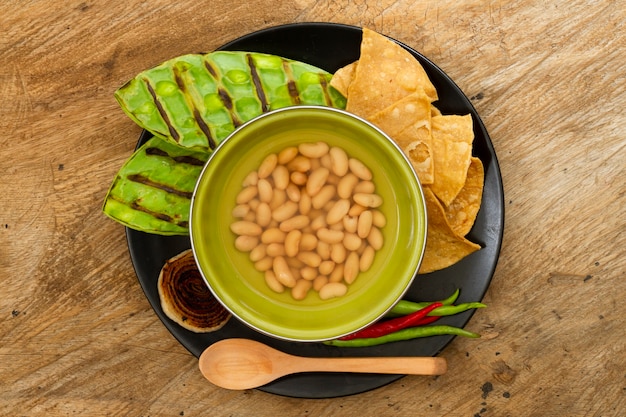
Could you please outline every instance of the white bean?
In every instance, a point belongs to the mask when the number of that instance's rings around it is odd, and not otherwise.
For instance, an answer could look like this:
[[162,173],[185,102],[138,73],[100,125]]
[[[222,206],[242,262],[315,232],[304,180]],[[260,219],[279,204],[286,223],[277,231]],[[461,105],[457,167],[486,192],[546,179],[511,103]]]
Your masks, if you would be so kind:
[[232,232],[238,235],[254,236],[258,236],[262,234],[263,231],[260,225],[250,221],[241,220],[231,223],[230,228]]
[[296,283],[296,280],[293,274],[285,260],[285,258],[281,256],[273,258],[273,266],[272,264],[273,271],[278,281],[283,285],[290,288],[294,287]]
[[355,158],[350,158],[348,162],[350,171],[359,178],[363,180],[371,180],[373,176],[370,170],[359,160]]
[[371,246],[367,246],[364,250],[360,257],[359,262],[359,270],[362,272],[366,272],[370,268],[373,263],[375,254],[375,249]]
[[284,244],[285,250],[285,254],[290,257],[295,257],[299,250],[300,244],[302,237],[302,233],[300,230],[294,229],[287,234],[285,238]]
[[311,160],[301,155],[298,155],[290,161],[286,166],[292,173],[293,171],[306,172],[311,169]]
[[314,249],[318,246],[318,240],[316,236],[310,233],[302,233],[302,236],[300,241],[300,245],[299,249],[303,251],[310,251]]
[[265,281],[269,288],[278,293],[282,293],[284,290],[284,286],[277,279],[273,271],[271,270],[266,270],[265,273]]
[[274,190],[271,184],[267,179],[263,178],[258,181],[257,185],[259,198],[261,202],[265,202],[268,203],[272,201],[273,195]]
[[341,264],[345,261],[346,257],[346,249],[343,243],[336,243],[331,245],[331,249],[330,258],[332,260],[337,264]]
[[345,284],[337,282],[330,282],[319,289],[319,295],[322,300],[327,300],[332,298],[344,296],[347,292],[347,287]]
[[310,224],[310,217],[303,215],[297,215],[281,222],[279,226],[279,229],[284,232],[289,232],[296,229],[302,229]]
[[276,167],[277,163],[277,159],[278,159],[276,154],[270,154],[264,159],[259,167],[257,172],[258,174],[258,178],[263,179],[269,177],[272,173]]
[[313,288],[314,290],[319,292],[320,289],[329,282],[329,280],[327,276],[319,275],[313,281]]
[[264,272],[272,268],[273,260],[273,258],[269,257],[265,257],[255,262],[254,265],[257,270],[261,272]]
[[275,243],[283,243],[286,237],[286,233],[278,228],[270,228],[262,232],[261,237],[261,241],[266,244]]
[[266,251],[266,247],[268,247],[264,244],[262,243],[253,248],[250,252],[249,257],[252,262],[256,262],[262,259],[267,255]]
[[303,143],[298,146],[298,149],[301,154],[309,158],[320,158],[324,155],[328,153],[329,147],[327,143],[319,141],[321,142],[309,143]]
[[331,260],[326,260],[321,262],[318,268],[320,274],[323,275],[329,275],[333,270],[335,266],[335,262]]
[[285,256],[285,247],[283,244],[279,243],[271,243],[267,245],[266,252],[268,256],[272,257],[281,256]]
[[272,174],[272,179],[273,177],[275,187],[280,190],[284,190],[287,186],[289,182],[289,172],[287,168],[283,165],[277,165]]
[[304,279],[299,279],[293,287],[291,293],[292,297],[296,300],[301,300],[305,298],[309,290],[311,289],[313,284],[312,281]]
[[344,238],[342,242],[345,247],[348,251],[354,251],[358,250],[362,243],[362,239],[357,235],[352,233],[345,233]]
[[344,237],[344,233],[340,231],[333,230],[323,227],[325,228],[320,228],[317,232],[317,236],[319,240],[323,241],[329,244],[338,243],[342,241]]
[[376,250],[380,250],[383,246],[384,240],[382,233],[377,227],[372,227],[369,234],[367,238],[368,243]]
[[277,162],[282,165],[284,165],[288,163],[294,159],[298,154],[298,150],[297,147],[287,147],[279,152],[278,155]]
[[346,283],[349,284],[353,283],[357,276],[359,272],[359,255],[355,252],[351,252],[346,259],[345,263],[343,276]]
[[239,250],[243,252],[248,252],[255,248],[259,243],[259,239],[255,236],[251,236],[241,235],[236,238],[235,243],[235,247]]
[[247,203],[255,197],[257,196],[258,192],[258,190],[256,186],[250,185],[245,188],[241,191],[238,194],[236,198],[236,203],[239,204],[243,204]]
[[382,203],[382,199],[378,194],[355,193],[353,196],[354,201],[358,204],[365,207],[370,207],[374,208],[379,207]]
[[316,209],[320,209],[325,206],[328,202],[332,200],[336,193],[336,186],[329,184],[324,186],[317,194],[311,197],[312,207]]
[[373,215],[371,211],[367,210],[359,214],[358,220],[357,233],[359,237],[363,239],[368,236],[372,226],[373,220]]
[[316,268],[319,267],[320,264],[322,260],[320,256],[320,255],[315,252],[301,252],[297,254],[296,258],[304,263],[305,265]]
[[342,177],[337,186],[337,193],[341,199],[348,199],[352,194],[355,186],[358,184],[359,180],[357,176],[353,173],[349,173]]
[[346,199],[341,199],[334,203],[333,207],[328,211],[326,218],[326,224],[332,225],[340,222],[347,214],[350,208],[350,201]]
[[300,271],[302,278],[308,280],[312,281],[313,280],[318,276],[318,271],[316,268],[308,266],[304,266]]
[[332,172],[336,174],[337,176],[342,177],[348,172],[348,157],[346,153],[342,148],[336,147],[331,147],[329,151],[330,158],[331,160]]
[[233,217],[240,218],[244,218],[248,213],[250,210],[250,206],[246,204],[240,204],[236,206],[235,207],[232,212]]
[[377,210],[372,210],[372,221],[373,225],[379,228],[381,228],[385,226],[387,221],[385,216],[381,211]]
[[275,209],[272,214],[272,218],[277,221],[280,222],[284,221],[292,217],[297,212],[299,207],[298,204],[292,201],[286,201],[283,205]]
[[306,183],[306,192],[312,197],[316,195],[324,186],[329,175],[329,170],[324,167],[320,167],[311,172]]
[[272,219],[272,214],[271,209],[268,203],[262,202],[257,206],[256,213],[256,222],[259,226],[264,227],[268,226]]

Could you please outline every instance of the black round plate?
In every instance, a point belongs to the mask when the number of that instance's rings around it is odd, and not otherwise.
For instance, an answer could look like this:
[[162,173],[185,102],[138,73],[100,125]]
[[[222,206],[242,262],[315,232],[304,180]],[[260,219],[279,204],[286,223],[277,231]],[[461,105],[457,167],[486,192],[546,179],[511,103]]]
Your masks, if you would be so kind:
[[[504,202],[501,176],[496,156],[486,129],[468,98],[444,72],[420,54],[405,45],[400,44],[421,62],[438,92],[440,98],[436,105],[444,114],[472,114],[475,132],[474,155],[481,159],[485,168],[485,184],[482,204],[476,222],[467,238],[480,244],[483,248],[454,265],[444,270],[418,276],[405,296],[406,299],[427,301],[441,299],[451,294],[457,288],[461,289],[460,302],[478,301],[482,299],[489,285],[497,263],[503,234],[504,218]],[[316,357],[369,356],[433,356],[439,354],[454,336],[439,336],[364,348],[336,348],[317,343],[301,343],[282,341],[262,335],[242,324],[233,318],[219,331],[206,334],[196,334],[179,326],[165,316],[161,308],[157,288],[157,281],[160,270],[166,260],[191,247],[188,237],[168,237],[143,233],[127,228],[127,240],[133,264],[140,283],[155,312],[174,337],[197,358],[208,345],[222,339],[236,337],[255,339],[291,354]],[[269,53],[309,63],[331,72],[359,58],[362,32],[358,27],[326,23],[302,23],[275,27],[255,32],[226,44],[219,49]],[[304,398],[327,398],[354,394],[377,388],[402,377],[395,375],[328,373],[303,373],[285,377],[259,388],[263,391],[286,396]],[[462,327],[468,322],[473,312],[467,312],[456,316],[440,319],[441,323]],[[145,131],[139,139],[139,146],[151,136]]]

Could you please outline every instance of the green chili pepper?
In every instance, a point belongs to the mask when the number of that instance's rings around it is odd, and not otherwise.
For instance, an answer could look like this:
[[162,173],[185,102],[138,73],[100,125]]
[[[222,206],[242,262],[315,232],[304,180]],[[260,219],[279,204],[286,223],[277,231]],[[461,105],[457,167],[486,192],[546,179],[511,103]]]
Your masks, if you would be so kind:
[[465,303],[457,305],[446,305],[439,307],[428,313],[428,316],[448,316],[458,314],[467,310],[479,308],[483,308],[487,307],[485,304],[477,302],[472,302],[470,303]]
[[339,347],[364,347],[380,345],[392,342],[408,340],[439,335],[453,335],[479,339],[480,335],[460,328],[446,325],[433,325],[431,326],[423,326],[404,329],[387,335],[375,338],[366,338],[346,340],[339,340],[337,339],[323,342],[324,344]]
[[[426,307],[434,302],[431,301],[427,302],[413,302],[405,300],[400,300],[388,313],[389,316],[400,316],[407,315]],[[460,293],[460,289],[456,289],[455,292],[445,299],[440,301],[444,306],[452,305],[457,299]]]

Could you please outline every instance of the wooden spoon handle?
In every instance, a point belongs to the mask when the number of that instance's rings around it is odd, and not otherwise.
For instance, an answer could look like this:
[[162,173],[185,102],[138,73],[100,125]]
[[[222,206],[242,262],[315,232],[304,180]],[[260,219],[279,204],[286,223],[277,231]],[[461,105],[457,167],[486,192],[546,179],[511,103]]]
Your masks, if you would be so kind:
[[[396,374],[425,375],[443,375],[447,370],[447,362],[445,358],[439,357],[382,357],[352,358],[299,358],[293,362],[293,367],[294,372],[300,372],[307,371],[371,373]],[[287,367],[292,364],[282,364]]]

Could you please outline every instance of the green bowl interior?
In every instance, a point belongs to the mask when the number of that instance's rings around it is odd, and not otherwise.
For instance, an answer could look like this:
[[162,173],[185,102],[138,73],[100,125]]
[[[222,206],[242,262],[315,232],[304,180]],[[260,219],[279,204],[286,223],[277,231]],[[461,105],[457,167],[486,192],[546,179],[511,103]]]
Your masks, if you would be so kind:
[[[192,247],[201,272],[215,296],[239,319],[262,333],[289,340],[314,341],[335,338],[359,329],[380,318],[402,297],[416,275],[424,251],[426,231],[426,215],[421,187],[403,153],[378,130],[345,112],[330,109],[301,106],[269,113],[243,126],[222,143],[205,166],[194,193],[190,217]],[[303,300],[293,300],[288,290],[279,295],[267,287],[263,274],[255,269],[247,254],[239,251],[234,247],[235,236],[228,227],[234,220],[231,213],[244,178],[250,171],[256,170],[266,155],[300,143],[320,140],[341,147],[352,157],[358,158],[372,170],[377,192],[385,200],[380,209],[387,217],[387,224],[382,230],[385,242],[381,250],[377,251],[373,265],[367,272],[360,274],[345,296],[322,301],[314,290]]]

